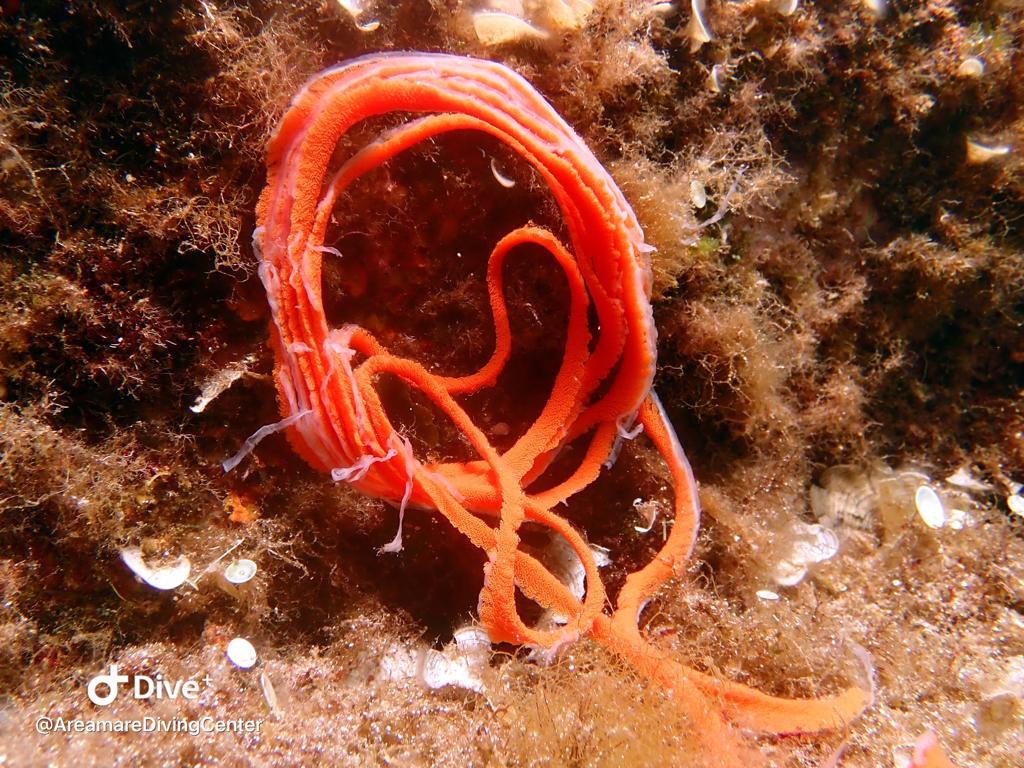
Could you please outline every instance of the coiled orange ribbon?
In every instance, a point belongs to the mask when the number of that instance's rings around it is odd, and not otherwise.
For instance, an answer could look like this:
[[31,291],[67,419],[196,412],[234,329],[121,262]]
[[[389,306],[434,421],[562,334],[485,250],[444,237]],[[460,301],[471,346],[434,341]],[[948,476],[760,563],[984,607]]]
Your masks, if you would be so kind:
[[[307,462],[366,493],[398,504],[402,518],[409,503],[437,511],[488,555],[478,614],[493,641],[553,647],[585,634],[615,651],[645,675],[671,691],[708,747],[718,750],[726,764],[750,760],[721,715],[739,726],[774,733],[814,731],[847,723],[866,706],[871,694],[857,687],[828,698],[805,700],[776,699],[741,685],[719,681],[680,664],[644,640],[638,626],[640,611],[657,589],[682,568],[692,552],[700,517],[696,486],[685,455],[651,386],[656,364],[656,334],[650,302],[651,280],[648,251],[634,214],[613,181],[577,135],[524,79],[500,64],[456,56],[404,53],[367,56],[327,70],[311,79],[293,101],[268,149],[268,182],[258,205],[254,244],[274,321],[275,377],[284,421],[268,429],[287,427],[291,444]],[[544,229],[523,226],[502,238],[490,255],[486,278],[497,344],[489,360],[475,373],[460,377],[437,376],[413,360],[391,354],[360,326],[328,327],[321,292],[321,263],[327,226],[336,202],[353,181],[420,141],[452,130],[481,130],[503,142],[533,166],[547,184],[565,219],[571,250]],[[571,297],[564,353],[552,390],[539,416],[504,454],[497,451],[455,398],[494,385],[509,356],[512,340],[502,282],[502,264],[511,250],[527,242],[544,248],[563,271]],[[674,519],[666,542],[646,566],[628,576],[611,614],[605,612],[606,595],[593,555],[582,536],[551,509],[592,482],[622,438],[636,436],[640,426],[668,464],[675,487]],[[389,419],[374,383],[387,372],[426,395],[469,441],[479,458],[468,462],[423,463]],[[583,564],[587,589],[582,601],[519,545],[519,529],[525,521],[549,528],[567,541]],[[376,138],[327,176],[338,141],[358,122],[394,111],[422,115]],[[583,458],[565,481],[538,493],[528,490],[562,447],[580,438],[589,441]],[[547,631],[527,626],[516,609],[515,590],[570,620],[566,626]],[[401,549],[401,522],[397,536],[384,550]]]

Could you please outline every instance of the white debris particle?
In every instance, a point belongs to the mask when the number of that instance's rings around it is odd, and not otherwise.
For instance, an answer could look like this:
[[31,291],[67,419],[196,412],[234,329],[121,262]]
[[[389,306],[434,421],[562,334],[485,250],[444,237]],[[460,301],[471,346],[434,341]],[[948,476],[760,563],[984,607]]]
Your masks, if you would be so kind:
[[249,354],[236,363],[228,366],[216,372],[202,384],[200,392],[190,409],[194,414],[202,413],[210,403],[242,377],[247,374],[256,360],[256,354]]
[[658,516],[658,504],[655,500],[644,501],[640,498],[635,498],[632,504],[633,507],[643,520],[644,525],[634,525],[634,530],[639,533],[647,533],[651,531]]
[[134,574],[148,585],[159,590],[173,590],[185,583],[191,573],[191,564],[188,558],[183,555],[153,568],[145,562],[141,549],[137,547],[130,547],[121,550],[121,559]]
[[946,522],[946,513],[941,500],[935,490],[927,485],[920,485],[915,494],[915,507],[919,516],[928,527],[935,529],[942,528]]
[[695,179],[690,181],[690,188],[691,200],[694,206],[699,209],[704,207],[707,203],[707,197],[705,187],[701,181]]
[[757,591],[756,595],[759,599],[769,601],[778,601],[780,598],[779,594],[773,591],[763,589]]
[[255,649],[251,642],[244,638],[236,637],[229,642],[227,648],[226,653],[229,660],[238,667],[244,669],[249,669],[255,665],[258,657]]

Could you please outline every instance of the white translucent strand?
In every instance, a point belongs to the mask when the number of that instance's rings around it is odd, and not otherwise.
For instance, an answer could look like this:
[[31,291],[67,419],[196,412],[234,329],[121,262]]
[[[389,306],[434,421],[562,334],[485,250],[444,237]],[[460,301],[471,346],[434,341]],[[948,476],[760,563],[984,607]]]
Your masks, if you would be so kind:
[[246,439],[241,449],[232,457],[223,461],[222,466],[225,473],[232,471],[265,437],[282,430],[296,423],[301,419],[312,412],[307,410],[291,415],[275,423],[263,426]]

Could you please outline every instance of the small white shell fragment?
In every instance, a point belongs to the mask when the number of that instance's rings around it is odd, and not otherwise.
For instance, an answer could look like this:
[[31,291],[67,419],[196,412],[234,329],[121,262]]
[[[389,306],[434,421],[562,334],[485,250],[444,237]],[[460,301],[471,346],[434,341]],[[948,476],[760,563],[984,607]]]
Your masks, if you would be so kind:
[[[585,593],[586,573],[582,562],[576,552],[565,538],[559,535],[552,533],[548,541],[541,551],[541,559],[548,567],[553,575],[568,588],[577,599],[582,599]],[[611,561],[605,548],[590,545],[590,549],[595,565],[599,568],[609,565]],[[557,625],[565,625],[569,618],[553,611],[545,611],[545,620],[549,620]]]
[[979,164],[1003,157],[1009,154],[1011,150],[1010,145],[989,145],[983,144],[975,140],[968,138],[966,141],[966,159],[969,164]]
[[935,529],[942,528],[946,522],[946,513],[941,500],[935,490],[927,485],[922,485],[917,488],[915,495],[915,507],[919,516],[928,527]]
[[482,656],[489,659],[491,649],[491,642],[486,630],[479,626],[471,625],[454,630],[453,638],[459,653],[466,656]]
[[836,527],[841,525],[862,530],[869,530],[874,526],[877,501],[877,493],[864,469],[848,465],[837,465],[825,470],[820,479],[821,486],[813,485],[810,490],[811,508],[816,518],[827,527]]
[[666,15],[670,13],[674,10],[674,2],[654,2],[649,8],[650,12],[654,14],[664,14]]
[[945,479],[945,482],[956,487],[971,491],[984,492],[992,489],[991,485],[980,480],[975,476],[967,465],[963,465],[952,474]]
[[494,177],[501,186],[509,189],[515,187],[516,183],[515,180],[501,173],[497,167],[495,159],[491,157],[490,164],[491,170]]
[[379,675],[382,680],[395,681],[413,677],[417,674],[418,663],[417,659],[418,655],[416,651],[395,644],[388,649],[381,658],[379,664]]
[[141,549],[137,547],[131,547],[121,550],[121,559],[134,574],[151,587],[160,590],[173,590],[185,583],[191,573],[191,564],[188,558],[182,555],[173,560],[154,568],[149,566],[144,560]]
[[832,530],[821,525],[814,524],[810,525],[798,521],[794,526],[794,538],[789,558],[793,563],[806,564],[821,563],[833,557],[839,551],[839,543],[838,538]]
[[226,653],[229,660],[238,667],[244,669],[249,669],[255,665],[258,657],[255,649],[251,642],[244,638],[236,637],[229,642],[227,648]]
[[239,585],[244,584],[252,580],[256,574],[258,569],[256,563],[248,559],[241,559],[231,562],[224,570],[224,576],[227,581],[234,585]]
[[723,89],[724,83],[726,76],[726,70],[723,64],[715,64],[712,67],[707,80],[707,85],[710,90],[715,93],[721,93]]
[[[586,0],[552,0],[546,4],[545,12],[551,26],[560,31],[571,31],[579,29],[593,10],[594,5]],[[513,13],[517,12],[508,8],[500,8]],[[499,5],[494,5],[495,10],[499,9]]]
[[984,74],[985,68],[983,60],[977,57],[972,56],[965,59],[960,65],[957,70],[957,74],[962,77],[973,78],[979,78]]
[[769,601],[778,601],[780,598],[779,594],[775,592],[770,590],[763,589],[757,591],[756,595],[759,599]]
[[658,515],[658,504],[655,500],[645,501],[639,498],[633,500],[632,506],[644,521],[645,525],[634,525],[634,530],[639,533],[649,533],[653,527]]
[[490,638],[482,627],[470,625],[456,630],[454,634],[454,642],[447,645],[443,651],[428,649],[421,657],[417,672],[419,678],[423,685],[432,689],[454,686],[480,693],[484,690],[482,675],[488,664],[491,652]]
[[691,0],[691,8],[692,14],[691,19],[686,29],[686,34],[690,41],[690,53],[695,52],[706,43],[711,41],[712,37],[710,32],[705,23],[703,16],[705,9],[705,0]]
[[1019,494],[1015,494],[1007,497],[1007,506],[1012,513],[1019,516],[1024,516],[1024,497]]
[[780,15],[788,17],[794,13],[799,6],[799,0],[776,0],[773,4],[776,10]]
[[466,658],[449,658],[445,653],[432,649],[428,649],[422,658],[418,675],[419,679],[424,686],[433,690],[451,686],[467,689],[482,694],[484,686],[481,679],[470,666]]
[[279,714],[281,709],[276,691],[270,678],[265,671],[260,673],[260,686],[269,710],[275,714]]
[[780,586],[794,586],[802,581],[808,571],[807,566],[801,563],[795,563],[785,560],[777,562],[771,574],[774,581]]
[[704,185],[701,181],[695,179],[690,181],[690,187],[691,201],[695,207],[699,209],[704,207],[707,203],[707,197]]
[[970,522],[970,518],[967,512],[964,510],[953,508],[949,510],[947,524],[953,530],[962,530]]
[[478,39],[483,45],[498,45],[531,39],[540,40],[548,38],[548,33],[533,26],[523,19],[507,13],[488,11],[479,11],[473,14],[473,26]]
[[837,535],[830,529],[820,524],[808,524],[801,521],[794,521],[787,533],[789,540],[789,548],[784,555],[774,566],[771,572],[772,579],[781,586],[795,586],[807,575],[808,566],[823,562],[835,556],[839,549],[839,541]]

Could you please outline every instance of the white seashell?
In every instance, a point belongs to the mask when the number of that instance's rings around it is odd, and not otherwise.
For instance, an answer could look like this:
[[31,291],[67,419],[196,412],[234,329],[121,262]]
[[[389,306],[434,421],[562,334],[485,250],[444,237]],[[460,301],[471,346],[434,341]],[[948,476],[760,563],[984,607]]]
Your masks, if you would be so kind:
[[957,70],[957,74],[962,77],[975,78],[979,78],[984,74],[985,68],[984,61],[977,57],[967,57],[960,65]]
[[946,522],[946,512],[941,500],[936,492],[929,485],[920,485],[915,494],[915,507],[919,516],[928,527],[935,529],[942,528]]
[[224,577],[230,584],[237,585],[242,585],[252,580],[256,574],[258,569],[256,563],[248,559],[240,559],[234,561],[224,569]]
[[381,679],[389,681],[394,681],[411,678],[417,674],[418,662],[418,653],[414,650],[405,648],[395,644],[388,649],[380,659],[378,672]]
[[755,593],[757,597],[763,600],[770,601],[778,601],[780,597],[778,593],[768,590],[759,590]]
[[786,560],[782,560],[776,564],[771,574],[774,581],[780,586],[794,586],[802,581],[806,575],[808,570],[807,565],[800,563],[796,563]]
[[970,491],[984,492],[992,489],[991,485],[977,479],[967,465],[963,465],[951,475],[946,478],[945,482],[951,485]]
[[516,184],[515,180],[501,173],[497,167],[495,159],[491,157],[490,164],[492,173],[497,182],[503,187],[508,188],[513,188]]
[[966,141],[966,159],[969,164],[979,164],[988,162],[992,160],[1006,156],[1012,151],[1010,145],[989,145],[983,144],[975,140],[968,138]]
[[489,658],[491,650],[491,642],[486,630],[479,626],[469,625],[455,630],[453,634],[454,641],[459,653],[466,656],[483,656]]
[[690,187],[691,201],[695,207],[699,209],[704,207],[707,203],[707,197],[705,188],[703,183],[695,179],[690,181]]
[[823,562],[833,557],[839,551],[839,539],[832,530],[821,525],[809,525],[798,521],[794,526],[794,538],[791,551],[788,559],[792,562],[800,564],[813,564]]
[[[547,3],[546,12],[549,22],[556,30],[565,32],[576,30],[582,27],[586,19],[593,10],[594,5],[586,0],[551,0]],[[508,10],[494,5],[495,10]],[[522,13],[522,7],[520,3],[518,12]],[[517,13],[513,9],[510,13]]]
[[711,41],[712,37],[703,17],[705,9],[705,0],[691,0],[691,8],[692,14],[690,22],[686,29],[686,34],[690,41],[690,51],[695,52],[706,43]]
[[230,661],[241,669],[249,669],[255,665],[258,657],[255,649],[251,642],[243,638],[237,637],[229,642],[226,653]]
[[191,573],[191,564],[188,558],[184,556],[180,556],[171,561],[154,568],[149,566],[144,560],[141,549],[134,547],[121,550],[121,559],[136,576],[152,587],[159,590],[170,590],[175,589],[185,583]]
[[1024,516],[1024,497],[1019,494],[1015,494],[1007,497],[1007,506],[1012,513],[1019,516]]
[[454,635],[454,642],[447,645],[443,651],[430,649],[425,651],[420,658],[417,674],[422,684],[431,689],[436,689],[452,686],[458,687],[480,693],[484,690],[482,675],[489,662],[491,654],[491,642],[486,632],[482,627],[471,625],[455,630]]
[[276,690],[271,679],[265,671],[260,673],[260,686],[269,710],[274,714],[280,714],[282,710]]
[[533,26],[523,19],[507,13],[488,11],[480,11],[473,14],[473,24],[478,40],[485,45],[498,45],[532,39],[541,40],[548,38],[548,33]]

